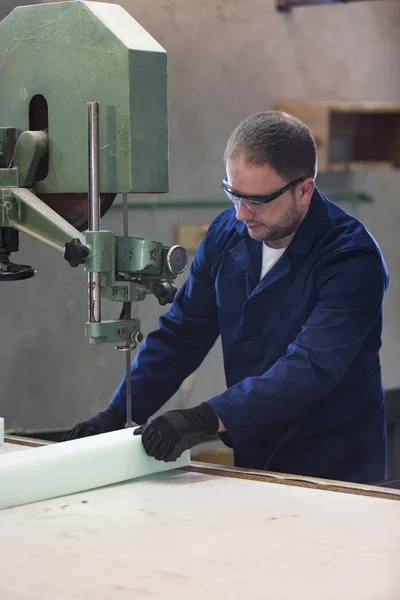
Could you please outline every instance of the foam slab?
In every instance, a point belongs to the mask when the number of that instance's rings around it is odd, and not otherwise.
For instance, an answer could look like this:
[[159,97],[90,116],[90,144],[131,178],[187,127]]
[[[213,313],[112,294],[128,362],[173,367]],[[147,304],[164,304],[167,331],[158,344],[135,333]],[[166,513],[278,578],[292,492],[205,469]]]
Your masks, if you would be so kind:
[[117,431],[30,449],[22,451],[0,454],[0,509],[63,496],[181,467],[190,463],[190,451],[185,452],[177,461],[168,463],[151,458],[145,453],[140,436],[133,436],[134,427]]

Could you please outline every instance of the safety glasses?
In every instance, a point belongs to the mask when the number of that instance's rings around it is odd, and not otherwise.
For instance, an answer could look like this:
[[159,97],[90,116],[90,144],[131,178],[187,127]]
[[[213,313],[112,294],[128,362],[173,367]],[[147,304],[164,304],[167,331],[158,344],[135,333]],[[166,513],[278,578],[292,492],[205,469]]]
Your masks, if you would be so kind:
[[248,195],[242,194],[232,189],[225,178],[221,183],[221,186],[230,200],[232,201],[236,208],[239,208],[241,202],[242,202],[251,209],[251,207],[258,208],[264,206],[277,198],[289,190],[294,188],[297,184],[305,180],[307,177],[301,177],[294,180],[279,190],[268,195]]

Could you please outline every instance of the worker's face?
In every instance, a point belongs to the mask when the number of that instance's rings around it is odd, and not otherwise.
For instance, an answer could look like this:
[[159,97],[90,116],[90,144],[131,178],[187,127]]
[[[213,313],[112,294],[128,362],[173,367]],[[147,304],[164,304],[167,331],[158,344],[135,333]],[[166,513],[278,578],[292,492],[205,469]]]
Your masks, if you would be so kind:
[[[267,204],[257,204],[247,200],[242,200],[235,202],[237,219],[245,223],[249,234],[251,238],[280,246],[290,242],[303,219],[308,209],[315,186],[313,179],[308,178],[298,184]],[[284,180],[268,165],[257,167],[248,164],[242,154],[226,162],[227,185],[238,195],[253,196],[266,196],[272,194],[285,187],[289,182]]]

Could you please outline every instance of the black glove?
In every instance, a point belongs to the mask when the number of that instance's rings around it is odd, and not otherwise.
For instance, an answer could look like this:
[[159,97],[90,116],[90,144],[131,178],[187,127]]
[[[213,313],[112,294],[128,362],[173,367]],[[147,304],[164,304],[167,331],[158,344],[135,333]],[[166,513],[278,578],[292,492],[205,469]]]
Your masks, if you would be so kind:
[[90,436],[108,432],[124,428],[126,420],[126,416],[118,412],[113,407],[109,407],[92,418],[80,422],[64,434],[63,441],[65,441]]
[[205,440],[211,435],[217,433],[219,425],[218,417],[209,404],[203,403],[196,407],[188,409],[170,411],[156,418],[147,425],[139,427],[134,431],[135,435],[141,434],[144,448],[148,455],[166,462],[175,461],[184,451],[193,447]]

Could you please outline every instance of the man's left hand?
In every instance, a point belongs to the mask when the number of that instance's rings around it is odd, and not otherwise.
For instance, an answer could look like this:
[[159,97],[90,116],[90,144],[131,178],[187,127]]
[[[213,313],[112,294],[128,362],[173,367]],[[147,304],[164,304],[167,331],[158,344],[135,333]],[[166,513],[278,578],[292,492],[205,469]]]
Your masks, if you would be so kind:
[[217,433],[220,427],[220,420],[209,404],[205,402],[193,408],[168,411],[147,424],[138,428],[134,431],[134,435],[142,434],[142,442],[147,455],[166,462],[175,461],[184,451],[193,447],[206,440],[211,435]]

